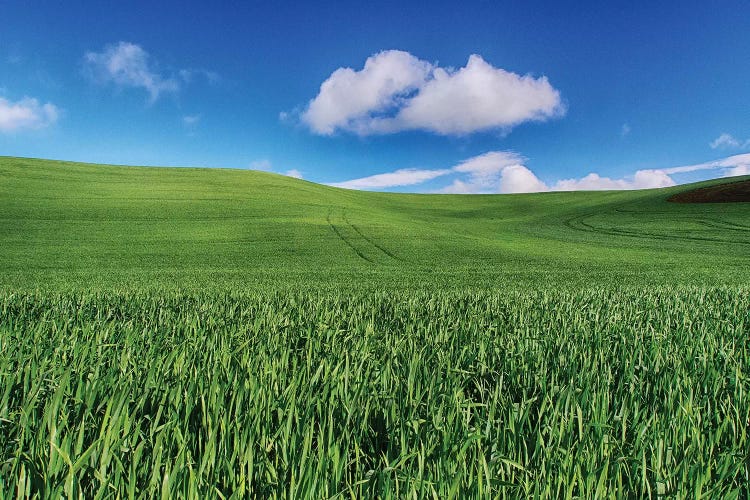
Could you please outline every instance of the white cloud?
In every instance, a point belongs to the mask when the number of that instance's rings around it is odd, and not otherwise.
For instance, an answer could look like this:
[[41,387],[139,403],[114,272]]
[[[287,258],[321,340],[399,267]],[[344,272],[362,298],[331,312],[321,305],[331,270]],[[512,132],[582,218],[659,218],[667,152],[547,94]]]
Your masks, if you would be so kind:
[[492,151],[468,159],[448,169],[432,170],[404,169],[329,185],[354,189],[383,189],[391,187],[417,185],[435,178],[453,176],[451,184],[432,192],[458,194],[503,193],[520,193],[556,191],[652,189],[673,186],[677,184],[672,175],[704,170],[722,170],[722,176],[750,175],[750,153],[737,155],[715,161],[698,164],[659,169],[643,169],[622,178],[603,177],[596,173],[590,173],[584,177],[563,179],[553,184],[547,184],[537,177],[535,173],[525,166],[525,158],[513,151]]
[[87,72],[90,77],[97,81],[104,83],[110,83],[124,87],[144,88],[149,94],[151,102],[155,101],[163,92],[176,92],[181,87],[176,79],[163,76],[156,71],[151,63],[149,54],[138,45],[122,41],[114,45],[107,45],[102,52],[87,52],[84,57]]
[[273,167],[271,161],[268,159],[261,159],[250,162],[249,167],[250,169],[262,171],[273,171]]
[[665,169],[662,170],[668,174],[688,173],[689,172],[722,168],[732,168],[734,167],[750,165],[750,153],[745,153],[743,154],[735,155],[714,161],[691,165],[674,167]]
[[190,83],[196,79],[196,77],[201,77],[205,79],[208,83],[213,84],[219,83],[222,80],[219,74],[213,71],[201,69],[181,69],[178,73],[179,77],[186,83]]
[[417,129],[432,131],[444,135],[460,135],[482,130],[503,128],[508,129],[523,122],[533,120],[543,120],[562,113],[562,109],[559,92],[550,85],[545,77],[535,78],[529,75],[521,76],[492,66],[477,55],[471,55],[465,68],[453,71],[435,67],[432,76],[413,98],[408,100],[404,106],[390,122],[390,127],[396,130]]
[[612,179],[593,173],[579,179],[568,179],[559,181],[553,186],[552,190],[609,190],[632,189],[645,189],[667,187],[677,184],[672,175],[707,170],[723,169],[722,175],[726,176],[739,175],[747,175],[750,170],[750,153],[732,156],[714,161],[697,164],[658,169],[650,169],[638,170],[631,176],[619,179]]
[[564,179],[557,182],[554,186],[559,190],[567,191],[586,190],[596,190],[623,189],[627,188],[628,182],[622,179],[615,180],[607,177],[601,177],[596,173],[591,173],[581,178]]
[[184,125],[188,127],[194,126],[198,124],[201,118],[202,117],[198,114],[194,115],[187,115],[183,116],[182,120]]
[[500,181],[499,192],[504,193],[518,193],[541,192],[548,190],[547,186],[529,169],[522,165],[512,165],[503,169]]
[[281,172],[275,171],[272,162],[268,159],[261,159],[250,162],[249,167],[250,169],[255,170],[281,174],[293,178],[302,179],[303,175],[301,171],[297,169],[291,169]]
[[631,131],[631,128],[629,124],[626,123],[622,125],[620,132],[620,136],[623,138],[629,135]]
[[447,169],[439,170],[401,169],[392,172],[379,174],[343,182],[330,184],[331,186],[352,189],[379,189],[391,187],[406,186],[418,184],[449,174],[452,171]]
[[492,151],[467,159],[453,167],[452,171],[471,174],[476,179],[491,177],[497,175],[506,167],[520,163],[525,161],[523,157],[516,153],[511,151]]
[[314,133],[330,136],[337,129],[350,130],[364,135],[370,132],[373,114],[399,105],[405,94],[423,85],[431,69],[431,65],[403,51],[390,50],[381,52],[368,58],[362,70],[356,71],[350,68],[339,68],[321,85],[319,93],[310,103],[301,117]]
[[433,192],[440,194],[476,194],[472,190],[472,186],[466,182],[459,179],[455,179],[451,184],[443,188],[439,189]]
[[482,183],[475,180],[468,180],[455,179],[450,185],[437,191],[438,193],[453,194],[463,194],[524,193],[549,191],[549,189],[533,172],[523,165],[518,164],[506,166],[500,169],[496,177],[491,179],[485,178],[488,182]]
[[750,175],[750,165],[746,164],[744,165],[740,165],[727,169],[724,174],[725,177],[740,176]]
[[657,169],[647,169],[636,171],[629,186],[624,189],[649,189],[667,187],[676,185],[676,183],[665,171]]
[[750,140],[745,141],[744,143],[740,141],[734,137],[730,134],[726,133],[722,133],[722,134],[709,144],[712,149],[735,149],[750,146]]
[[479,193],[517,193],[539,191],[544,191],[548,188],[528,169],[521,164],[526,161],[521,155],[510,151],[493,151],[468,159],[453,167],[450,171],[460,174],[469,174],[466,178],[454,180],[452,184],[441,190],[441,192],[470,194]]
[[562,115],[565,111],[558,91],[551,86],[546,77],[523,76],[492,66],[477,55],[471,55],[466,66],[458,69],[443,68],[419,59],[405,51],[389,50],[368,57],[362,70],[356,71],[350,68],[339,68],[324,81],[317,96],[311,100],[300,118],[315,134],[330,135],[337,131],[347,131],[362,135],[393,133],[406,130],[424,130],[443,135],[461,135],[483,130],[496,129],[508,130],[523,122],[544,120]]
[[672,186],[676,184],[664,170],[639,170],[632,177],[616,179],[612,179],[607,177],[602,177],[595,173],[591,173],[579,179],[566,179],[558,181],[554,186],[552,190],[560,191],[601,190],[613,190],[646,189]]
[[455,176],[452,183],[436,192],[444,193],[465,194],[506,192],[526,192],[547,190],[546,186],[529,170],[521,164],[525,159],[520,155],[511,151],[492,151],[468,159],[448,169],[401,169],[394,171],[332,184],[330,186],[352,189],[380,189],[416,185],[438,178],[448,176]]
[[714,149],[726,147],[733,148],[739,147],[740,143],[731,135],[727,133],[722,133],[720,136],[710,143],[710,148]]
[[49,103],[41,104],[37,99],[26,97],[16,102],[0,97],[0,132],[13,132],[25,129],[40,129],[48,126],[56,122],[60,113],[59,109],[53,104]]
[[283,175],[294,178],[299,179],[303,179],[303,175],[302,175],[301,171],[300,171],[296,169],[291,169],[284,172]]

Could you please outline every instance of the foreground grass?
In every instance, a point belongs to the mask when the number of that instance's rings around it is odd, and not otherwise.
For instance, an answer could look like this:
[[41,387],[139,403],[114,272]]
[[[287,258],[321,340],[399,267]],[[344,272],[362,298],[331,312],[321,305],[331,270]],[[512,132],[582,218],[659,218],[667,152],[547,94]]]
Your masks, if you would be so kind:
[[175,293],[0,293],[0,496],[242,497],[313,498],[338,497],[600,497],[612,495],[747,498],[750,479],[750,342],[750,290],[743,288],[660,287],[647,292],[591,288],[575,292],[503,292],[277,293],[269,292],[181,294]]

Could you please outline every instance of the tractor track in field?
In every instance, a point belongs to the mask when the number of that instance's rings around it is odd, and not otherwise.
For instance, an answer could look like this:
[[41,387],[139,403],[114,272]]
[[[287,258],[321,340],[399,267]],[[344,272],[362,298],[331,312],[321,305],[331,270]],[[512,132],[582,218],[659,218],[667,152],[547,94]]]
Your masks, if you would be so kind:
[[348,219],[346,215],[346,211],[342,209],[342,217],[345,223],[349,226],[366,241],[386,255],[396,260],[402,261],[403,260],[371,238],[367,236],[355,225],[351,223]]
[[354,244],[349,241],[333,223],[331,219],[331,215],[334,209],[329,209],[326,220],[333,231],[339,238],[355,252],[357,256],[370,263],[374,263],[374,261],[362,253]]
[[[745,245],[750,245],[750,241],[745,241],[729,240],[718,238],[714,238],[694,236],[677,236],[647,232],[634,231],[625,229],[610,228],[606,229],[597,227],[589,223],[584,220],[598,214],[585,214],[566,219],[564,222],[565,226],[574,230],[599,234],[640,238],[648,238],[661,240],[687,242],[709,242],[732,243],[737,243]],[[741,229],[734,229],[740,232]]]
[[672,218],[678,218],[690,222],[695,222],[709,227],[745,232],[750,231],[750,225],[746,225],[734,222],[709,218],[699,218],[694,214],[683,214],[670,211],[657,211],[647,212],[636,210],[630,210],[622,208],[615,208],[616,213],[640,216],[659,215],[663,215]]
[[750,232],[750,226],[747,226],[731,222],[724,221],[720,221],[708,219],[698,221],[702,224],[709,227],[734,231],[747,233]]
[[[342,240],[361,258],[366,261],[375,264],[383,264],[382,260],[372,257],[374,251],[375,257],[379,254],[387,258],[399,261],[404,261],[402,259],[370,237],[365,234],[362,230],[351,222],[348,218],[344,208],[333,207],[329,209],[326,220],[331,228],[338,238]],[[334,220],[341,219],[337,225]],[[337,218],[337,212],[340,212]]]

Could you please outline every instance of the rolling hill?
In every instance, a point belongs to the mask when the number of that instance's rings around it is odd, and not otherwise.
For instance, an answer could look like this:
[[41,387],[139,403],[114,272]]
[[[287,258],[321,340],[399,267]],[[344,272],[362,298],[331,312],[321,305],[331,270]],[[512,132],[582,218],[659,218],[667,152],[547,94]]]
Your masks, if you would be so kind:
[[268,284],[299,286],[344,286],[353,282],[382,286],[428,287],[446,285],[487,286],[517,286],[628,283],[746,283],[750,275],[750,203],[671,203],[668,198],[700,188],[727,183],[727,179],[657,190],[606,192],[565,192],[516,195],[423,195],[348,191],[264,172],[222,169],[126,167],[6,157],[0,159],[0,286],[17,288],[150,286],[198,288]]
[[510,195],[409,195],[346,191],[267,173],[237,170],[123,167],[1,157],[0,182],[0,497],[77,498],[126,497],[143,498],[531,498],[676,497],[747,498],[750,467],[747,424],[750,419],[750,288],[750,202],[723,202],[745,196],[748,178],[725,179],[661,190]]

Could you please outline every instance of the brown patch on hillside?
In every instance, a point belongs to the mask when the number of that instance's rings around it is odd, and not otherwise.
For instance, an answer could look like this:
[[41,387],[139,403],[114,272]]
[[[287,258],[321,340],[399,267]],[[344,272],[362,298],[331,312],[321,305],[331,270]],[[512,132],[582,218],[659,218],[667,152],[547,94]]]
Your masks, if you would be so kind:
[[750,202],[750,180],[745,180],[701,188],[686,192],[676,194],[668,198],[666,201],[680,203],[722,203],[745,202]]

